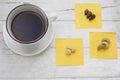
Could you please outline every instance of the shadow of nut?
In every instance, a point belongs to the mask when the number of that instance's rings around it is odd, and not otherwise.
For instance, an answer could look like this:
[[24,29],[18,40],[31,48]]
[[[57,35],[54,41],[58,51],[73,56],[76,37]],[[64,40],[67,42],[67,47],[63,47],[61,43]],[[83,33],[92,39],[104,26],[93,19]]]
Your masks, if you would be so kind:
[[105,49],[105,45],[99,45],[97,48],[98,50]]

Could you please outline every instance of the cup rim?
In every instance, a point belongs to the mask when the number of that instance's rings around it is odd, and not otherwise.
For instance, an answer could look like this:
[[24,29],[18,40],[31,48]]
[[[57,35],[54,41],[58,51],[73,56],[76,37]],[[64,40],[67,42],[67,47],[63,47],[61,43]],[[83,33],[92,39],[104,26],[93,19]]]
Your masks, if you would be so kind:
[[[43,38],[46,33],[48,29],[48,25],[49,25],[47,16],[44,11],[39,7],[35,5],[32,4],[21,4],[21,5],[19,5],[14,8],[9,13],[6,20],[6,29],[8,34],[9,34],[10,37],[17,42],[22,43],[22,44],[31,44],[31,43],[34,43],[40,40],[41,38]],[[9,32],[7,24],[8,24],[8,19],[11,13],[12,13],[14,10],[17,9],[18,7],[24,6],[24,5],[31,5],[33,6],[40,9],[41,12],[43,13],[45,18],[46,18],[46,22],[47,24],[46,24],[46,27],[44,33],[42,33],[42,35],[35,39],[36,40],[28,41],[28,42],[21,41],[16,38],[16,39],[15,38],[11,36],[10,32]],[[35,13],[40,14],[36,12]],[[32,10],[31,10],[32,11]],[[34,11],[33,11],[34,12]],[[11,26],[11,25],[10,26]]]

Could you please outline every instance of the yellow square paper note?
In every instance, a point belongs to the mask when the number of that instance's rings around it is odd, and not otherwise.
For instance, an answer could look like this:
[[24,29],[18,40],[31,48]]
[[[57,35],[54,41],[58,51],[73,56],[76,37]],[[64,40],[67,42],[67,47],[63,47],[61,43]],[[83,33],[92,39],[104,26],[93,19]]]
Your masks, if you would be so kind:
[[[83,47],[83,43],[82,39],[74,38],[76,39],[70,38],[57,38],[56,41],[56,65],[59,66],[72,66],[83,65],[84,63]],[[76,52],[71,54],[72,55],[66,55],[66,47],[69,46],[70,46],[75,48],[76,50]]]
[[[101,28],[102,26],[102,22],[101,9],[101,5],[99,4],[95,4],[89,3],[91,4],[83,3],[85,4],[77,3],[75,5],[75,12],[76,24],[76,28]],[[92,12],[92,13],[96,15],[96,18],[94,20],[90,21],[88,20],[84,14],[85,9],[87,9]]]
[[[114,59],[118,58],[117,46],[116,41],[116,33],[114,32],[91,32],[90,35],[90,57],[93,58],[103,58],[104,59],[105,58],[110,59]],[[101,43],[101,40],[104,38],[109,38],[110,40],[110,44],[108,49],[104,50],[97,50],[98,45],[102,44]]]

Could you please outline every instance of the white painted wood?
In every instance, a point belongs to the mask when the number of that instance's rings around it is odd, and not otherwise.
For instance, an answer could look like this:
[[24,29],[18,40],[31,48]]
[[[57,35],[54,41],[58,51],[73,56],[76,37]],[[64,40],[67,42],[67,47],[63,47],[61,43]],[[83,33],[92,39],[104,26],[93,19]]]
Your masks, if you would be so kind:
[[[12,79],[14,78],[10,79],[3,79],[2,77],[2,80],[102,80],[98,78],[93,79],[95,78],[55,78],[49,79],[43,78],[45,79],[41,78],[43,79],[34,79],[36,78],[32,79],[24,79],[26,78],[22,79],[21,78],[17,79]],[[115,77],[115,79],[114,80],[116,79],[116,80],[119,80],[117,79]],[[108,80],[106,79],[101,79],[104,80]],[[112,80],[114,79],[110,79],[111,80]]]
[[[93,3],[97,3],[106,4],[115,3],[119,3],[119,0],[106,0],[108,1],[104,0],[106,1],[99,0],[95,1],[97,0],[70,0],[72,1],[67,0],[61,1],[63,0],[59,1],[55,0],[48,1],[50,0],[0,0],[0,3],[7,2],[7,3],[18,2],[47,2],[52,3],[50,2],[57,3],[61,3],[59,4],[63,3],[64,4],[69,2],[71,4],[77,2],[82,2],[91,3],[89,2]],[[68,4],[68,6],[69,6],[69,5]]]
[[[16,7],[17,6],[22,4],[24,3],[12,3],[10,4],[0,4],[0,12],[1,10],[0,15],[0,20],[3,20],[1,21],[6,20],[7,16],[10,12],[10,11]],[[31,3],[34,4],[40,7],[41,8],[45,11],[47,11],[48,9],[48,11],[52,10],[53,12],[53,8],[54,6],[47,4],[48,5],[40,4],[39,4]]]
[[[53,22],[53,26],[55,29],[55,38],[82,38],[84,41],[84,47],[89,47],[89,32],[98,32],[96,31],[101,32],[107,32],[105,31],[110,32],[117,32],[117,37],[118,47],[120,47],[120,22],[115,22],[107,21],[103,21],[103,28],[101,29],[76,29],[75,27],[75,23],[74,22],[56,21],[57,22]],[[5,24],[5,21],[1,21],[0,24],[0,32],[2,32],[2,28]],[[55,43],[54,41],[51,46],[51,47],[55,47]],[[55,39],[53,40],[55,41]]]
[[[1,45],[0,50],[0,78],[4,78],[2,79],[8,78],[12,79],[13,78],[32,78],[30,79],[37,78],[100,78],[119,77],[120,71],[119,67],[120,65],[120,54],[119,55],[119,59],[115,60],[94,59],[90,59],[89,56],[89,48],[84,48],[84,53],[85,61],[84,66],[56,66],[55,63],[56,62],[55,55],[55,48],[49,48],[42,54],[36,56],[30,57],[25,57],[14,54],[11,50],[10,51],[3,41],[0,40]],[[120,49],[117,51],[120,53]]]
[[[56,73],[55,73],[57,77],[77,77],[81,78],[82,76],[82,78],[89,77],[94,77],[92,78],[99,77],[107,77],[105,78],[110,77],[119,77],[119,73],[120,71],[119,67],[120,61],[119,61],[120,59],[117,60],[107,60],[101,59],[103,60],[99,59],[101,60],[97,59],[90,59],[89,56],[89,49],[84,49],[85,55],[85,64],[84,66],[80,66],[74,67],[76,66],[70,67],[56,67]],[[120,56],[118,57],[120,58]],[[120,50],[119,51],[120,53]]]
[[[92,79],[91,78],[87,78],[85,79],[85,78],[83,78],[81,79],[81,78],[59,78],[59,79],[58,78],[53,78],[53,79],[22,79],[22,80],[102,80],[98,78],[97,79],[95,78],[95,79],[92,78]],[[13,79],[5,79],[5,80],[13,80]],[[21,80],[21,78],[20,79],[14,79],[14,80]],[[4,80],[4,79],[3,79]],[[103,79],[102,79],[103,80]],[[112,79],[111,80],[112,80]]]
[[[47,12],[54,12],[58,14],[59,16],[57,20],[75,20],[74,17],[74,5],[77,1],[75,2],[74,0],[70,2],[72,3],[68,5],[67,6],[65,2],[67,2],[67,0],[63,2],[64,1],[60,1],[54,0],[53,1],[49,2],[51,1],[46,2],[48,1],[44,1],[37,3],[33,2],[35,3],[31,3],[34,4],[40,7],[46,11]],[[109,1],[102,3],[101,1],[102,7],[102,16],[103,20],[120,20],[120,17],[116,15],[120,13],[120,10],[118,5],[116,2],[115,5],[112,1],[110,4],[110,1],[108,6],[107,3]],[[1,2],[0,7],[0,12],[1,10],[0,14],[1,18],[0,16],[0,20],[6,20],[6,18],[9,12],[15,7],[21,4],[23,4],[19,2],[17,3],[6,4],[4,3],[2,4]],[[106,14],[108,15],[105,15]]]
[[[120,80],[120,70],[119,65],[120,67],[120,54],[119,55],[119,59],[115,60],[103,60],[105,59],[100,60],[96,59],[90,59],[89,54],[89,32],[93,32],[93,31],[97,32],[106,31],[113,31],[117,32],[118,53],[120,53],[120,6],[119,7],[120,1],[118,0],[0,0],[0,79],[3,80],[53,80]],[[55,38],[83,38],[84,42],[85,66],[56,66],[55,63],[56,63],[55,40],[54,40],[49,48],[44,52],[42,54],[31,57],[25,57],[14,54],[5,44],[3,39],[2,32],[3,25],[5,24],[5,21],[8,14],[14,7],[24,3],[31,3],[39,6],[47,12],[55,12],[59,15],[57,21],[53,22],[53,26],[55,29]],[[76,29],[75,27],[74,8],[74,4],[77,2],[83,2],[87,3],[89,2],[94,3],[98,3],[102,4],[102,16],[103,28],[101,29]]]
[[2,78],[6,79],[5,78],[9,79],[14,78],[12,79],[17,78],[23,78],[21,79],[28,78],[32,78],[30,79],[37,78],[49,78],[54,77],[55,71],[55,60],[54,56],[55,58],[54,54],[56,53],[52,53],[56,50],[52,49],[49,49],[42,54],[36,56],[30,57],[24,57],[19,55],[13,54],[13,52],[9,50],[6,46],[7,45],[2,45],[1,43],[2,47],[0,50],[0,79]]
[[5,21],[0,21],[0,34],[2,32],[3,28],[4,24],[5,26]]
[[[104,8],[103,6],[102,11],[102,18],[103,22],[105,19],[105,21],[108,20],[120,20],[120,17],[118,16],[116,16],[120,14],[120,9],[117,9],[120,7],[112,7]],[[59,16],[57,20],[64,20],[67,21],[65,20],[69,21],[73,21],[71,20],[75,21],[74,10],[72,9],[73,10],[70,9],[68,10],[56,12]]]
[[[53,80],[120,80],[120,78],[98,78],[100,79],[96,78],[75,78],[71,79],[67,78],[69,79],[64,78],[62,79],[52,79]],[[50,79],[50,80],[51,80],[51,79]]]
[[[47,79],[43,78],[45,79],[22,79],[23,80],[120,80],[120,78],[57,78]],[[21,77],[20,79],[13,79],[16,80],[21,80]],[[7,80],[14,80],[12,79],[4,79]],[[3,78],[2,80],[4,80]]]
[[[105,22],[107,21],[103,21],[103,25],[102,29],[76,29],[75,27],[75,23],[73,22],[64,22],[66,21],[62,22],[63,21],[59,22],[54,22],[53,25],[55,28],[55,37],[58,38],[82,38],[84,41],[84,47],[89,47],[89,33],[92,32],[116,32],[117,34],[117,40],[118,44],[117,44],[119,48],[120,46],[120,22],[115,22],[111,21]],[[55,43],[53,43],[53,46],[55,46]]]

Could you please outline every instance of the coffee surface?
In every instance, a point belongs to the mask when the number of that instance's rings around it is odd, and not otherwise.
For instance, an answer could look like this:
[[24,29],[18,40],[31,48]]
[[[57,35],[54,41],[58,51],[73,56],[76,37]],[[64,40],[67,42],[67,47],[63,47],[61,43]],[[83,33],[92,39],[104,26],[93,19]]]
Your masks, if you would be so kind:
[[11,26],[12,32],[15,37],[16,38],[21,41],[26,42],[33,41],[37,39],[44,33],[45,29],[43,22],[39,14],[36,13],[31,11],[24,11],[26,12],[22,12],[15,16],[14,20],[12,21],[12,25]]

